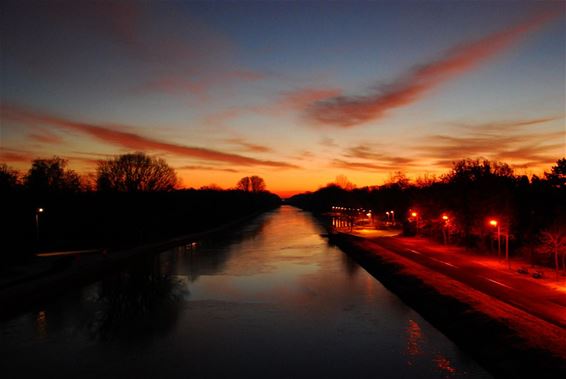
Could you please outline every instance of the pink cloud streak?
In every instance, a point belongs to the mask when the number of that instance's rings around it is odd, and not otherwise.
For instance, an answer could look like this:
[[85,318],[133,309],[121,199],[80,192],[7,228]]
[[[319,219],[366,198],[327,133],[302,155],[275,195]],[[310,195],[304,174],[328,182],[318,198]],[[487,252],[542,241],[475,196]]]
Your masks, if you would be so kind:
[[475,41],[464,43],[449,50],[433,62],[415,67],[390,84],[381,87],[375,92],[367,95],[351,96],[335,96],[311,103],[306,109],[308,118],[322,124],[332,125],[346,128],[365,122],[383,117],[387,111],[414,103],[424,96],[428,91],[453,77],[463,74],[484,61],[504,51],[516,43],[527,34],[534,31],[559,16],[558,12],[548,11],[536,15],[522,22],[500,31],[493,33]]

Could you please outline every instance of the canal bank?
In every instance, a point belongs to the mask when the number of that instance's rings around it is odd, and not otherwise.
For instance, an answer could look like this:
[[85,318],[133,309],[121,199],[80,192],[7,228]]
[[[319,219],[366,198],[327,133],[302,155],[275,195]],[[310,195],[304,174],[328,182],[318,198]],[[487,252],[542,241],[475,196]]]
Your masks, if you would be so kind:
[[386,249],[368,245],[367,240],[361,237],[339,233],[329,235],[330,241],[351,257],[375,277],[386,287],[419,313],[439,330],[468,352],[481,364],[498,377],[515,378],[551,378],[564,377],[566,373],[566,339],[564,329],[536,318],[449,278],[390,252]]
[[[242,217],[236,220],[202,232],[191,233],[166,240],[143,245],[127,249],[102,251],[98,254],[92,254],[81,256],[35,258],[37,263],[10,278],[5,278],[0,288],[0,319],[6,319],[31,307],[39,301],[44,301],[58,296],[73,288],[84,286],[122,269],[133,260],[141,256],[151,256],[173,247],[185,245],[187,249],[193,249],[199,240],[224,234],[232,229],[237,228],[271,209],[265,209]],[[53,264],[46,264],[45,260],[51,260]]]

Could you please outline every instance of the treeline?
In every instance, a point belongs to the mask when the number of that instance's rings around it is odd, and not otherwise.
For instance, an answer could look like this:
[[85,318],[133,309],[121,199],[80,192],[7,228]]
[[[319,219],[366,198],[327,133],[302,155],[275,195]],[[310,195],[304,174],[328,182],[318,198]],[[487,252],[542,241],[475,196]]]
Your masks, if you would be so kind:
[[95,179],[87,183],[75,172],[66,168],[66,161],[59,158],[34,160],[29,171],[22,175],[4,165],[0,165],[0,184],[2,208],[2,263],[25,258],[38,251],[82,249],[89,248],[117,248],[157,241],[171,237],[204,231],[242,218],[257,212],[278,206],[280,202],[279,197],[265,190],[265,184],[261,178],[261,190],[254,191],[250,188],[225,190],[215,187],[204,189],[177,189],[178,182],[175,171],[163,160],[140,153],[127,154],[100,162]]
[[512,254],[524,254],[534,259],[538,257],[555,263],[555,258],[565,259],[566,241],[566,159],[561,159],[542,177],[516,176],[508,164],[483,160],[465,159],[454,163],[450,172],[437,179],[422,179],[413,184],[402,175],[398,175],[389,182],[381,186],[348,189],[336,184],[330,184],[315,192],[296,195],[287,202],[316,213],[330,212],[333,206],[370,209],[377,215],[377,221],[391,221],[390,215],[385,214],[393,210],[397,221],[408,235],[418,233],[442,241],[445,233],[449,233],[449,242],[487,250],[492,249],[496,228],[489,224],[489,220],[497,220],[501,233],[509,235]]

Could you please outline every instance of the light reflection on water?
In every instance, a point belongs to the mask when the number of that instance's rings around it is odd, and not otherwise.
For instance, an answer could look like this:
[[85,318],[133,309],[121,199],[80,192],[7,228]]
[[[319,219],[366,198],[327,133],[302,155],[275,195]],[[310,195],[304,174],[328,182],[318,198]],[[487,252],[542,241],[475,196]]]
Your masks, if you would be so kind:
[[200,240],[198,245],[181,246],[150,258],[141,258],[124,272],[73,292],[58,300],[0,325],[0,353],[9,368],[18,368],[20,373],[55,374],[59,376],[226,377],[333,377],[430,378],[489,377],[486,373],[444,337],[339,250],[328,245],[320,235],[322,229],[309,215],[291,207],[283,207],[261,217],[222,239]]

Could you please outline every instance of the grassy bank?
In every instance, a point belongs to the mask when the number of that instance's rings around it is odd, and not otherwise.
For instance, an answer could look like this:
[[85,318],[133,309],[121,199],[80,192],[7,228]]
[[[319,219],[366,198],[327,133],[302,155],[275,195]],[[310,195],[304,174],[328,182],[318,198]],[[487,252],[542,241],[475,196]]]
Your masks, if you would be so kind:
[[425,268],[407,259],[398,256],[384,249],[369,249],[364,243],[364,239],[349,235],[341,234],[331,236],[331,242],[336,244],[388,288],[438,329],[471,355],[482,365],[497,377],[512,378],[551,378],[566,377],[566,333],[563,329],[538,319],[512,307],[487,296],[445,276]]

